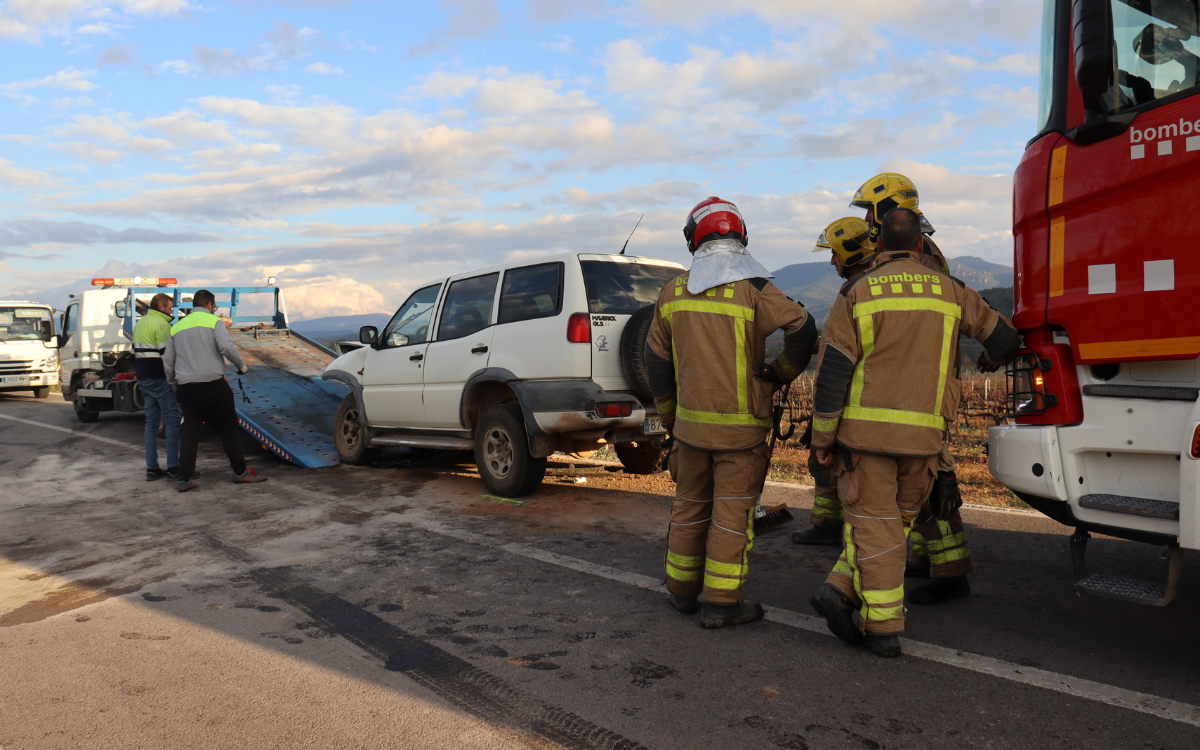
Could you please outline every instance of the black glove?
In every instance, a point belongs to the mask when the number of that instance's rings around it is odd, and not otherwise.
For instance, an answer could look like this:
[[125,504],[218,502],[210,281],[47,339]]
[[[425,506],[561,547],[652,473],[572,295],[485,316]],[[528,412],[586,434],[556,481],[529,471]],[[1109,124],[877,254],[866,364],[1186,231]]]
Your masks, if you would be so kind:
[[945,521],[949,519],[952,514],[962,506],[962,500],[956,476],[953,471],[940,471],[937,476],[929,501],[931,511],[935,518]]
[[813,420],[811,416],[807,423],[805,431],[802,434],[799,440],[801,447],[810,448],[813,434],[813,428],[812,424]]
[[782,378],[781,380],[773,367],[769,364],[762,367],[757,376],[764,381],[779,384],[783,383]]

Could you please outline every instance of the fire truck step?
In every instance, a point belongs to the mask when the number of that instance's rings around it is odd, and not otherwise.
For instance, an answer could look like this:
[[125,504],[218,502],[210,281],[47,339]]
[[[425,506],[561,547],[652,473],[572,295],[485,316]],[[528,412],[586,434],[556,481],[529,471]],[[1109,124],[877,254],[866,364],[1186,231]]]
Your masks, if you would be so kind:
[[1077,590],[1091,594],[1144,605],[1165,606],[1175,598],[1179,579],[1182,571],[1183,552],[1178,543],[1168,545],[1165,557],[1167,561],[1165,582],[1161,583],[1141,579],[1105,574],[1089,574],[1086,562],[1086,548],[1090,535],[1085,529],[1077,529],[1070,539],[1070,546],[1074,571],[1074,585]]
[[1080,497],[1079,502],[1080,507],[1130,515],[1175,520],[1179,520],[1179,502],[1164,501],[1142,498],[1102,494],[1090,494]]

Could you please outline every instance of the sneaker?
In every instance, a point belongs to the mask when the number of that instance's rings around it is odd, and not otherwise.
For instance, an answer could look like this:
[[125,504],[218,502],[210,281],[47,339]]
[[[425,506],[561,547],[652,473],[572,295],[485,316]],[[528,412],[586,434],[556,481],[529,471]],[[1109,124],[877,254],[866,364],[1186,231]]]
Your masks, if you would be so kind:
[[155,481],[169,474],[169,472],[156,467],[157,468],[148,468],[146,472],[146,481]]
[[894,658],[900,656],[902,652],[898,633],[877,634],[868,632],[864,634],[862,641],[864,645],[877,655],[886,658]]
[[177,482],[176,487],[178,492],[186,492],[186,491],[198,488],[198,484],[192,480],[181,480]]
[[240,475],[236,475],[233,479],[233,483],[257,483],[267,481],[267,478],[259,475],[254,470],[248,469]]
[[764,615],[762,604],[743,602],[734,604],[718,604],[704,603],[701,624],[705,629],[714,629],[755,622],[761,619]]
[[791,539],[793,543],[805,545],[841,546],[843,542],[842,523],[833,524],[813,524],[809,529],[796,531],[791,534]]
[[[166,468],[166,473],[177,480],[179,479],[179,466],[169,467]],[[190,478],[195,479],[201,477],[201,472],[197,470],[193,470]]]
[[966,598],[971,592],[966,574],[958,576],[933,578],[928,584],[911,590],[908,594],[908,601],[913,604],[924,605],[933,605],[945,603],[955,599]]
[[668,592],[668,601],[677,611],[683,614],[692,614],[699,610],[700,605],[697,596],[684,596]]
[[826,619],[829,630],[835,635],[847,643],[856,644],[862,641],[863,636],[854,621],[853,616],[857,608],[853,603],[841,590],[829,583],[825,583],[818,590],[816,594],[810,601],[811,606],[822,616]]

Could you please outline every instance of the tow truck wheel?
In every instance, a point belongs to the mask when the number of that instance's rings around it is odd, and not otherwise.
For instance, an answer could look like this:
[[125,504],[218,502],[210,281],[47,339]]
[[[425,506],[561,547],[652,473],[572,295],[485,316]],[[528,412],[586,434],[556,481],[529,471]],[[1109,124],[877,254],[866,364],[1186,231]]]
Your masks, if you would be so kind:
[[535,457],[530,454],[522,412],[519,404],[501,404],[490,407],[483,412],[476,427],[474,443],[475,461],[484,484],[492,493],[502,497],[515,497],[527,494],[535,489],[544,479],[548,460],[544,457]]
[[98,420],[99,414],[90,404],[90,399],[82,398],[77,391],[74,395],[73,404],[75,412],[80,421],[84,423],[93,423]]
[[34,397],[38,399],[44,399],[48,397],[51,389],[47,386],[36,388],[33,389]]
[[354,465],[370,464],[378,457],[379,449],[373,449],[369,447],[374,434],[370,427],[362,423],[358,403],[353,393],[346,395],[340,405],[336,414],[334,429],[334,439],[337,455],[343,463]]
[[657,473],[663,470],[663,461],[666,451],[647,440],[643,442],[616,443],[614,449],[626,472],[630,474],[641,475],[647,475]]

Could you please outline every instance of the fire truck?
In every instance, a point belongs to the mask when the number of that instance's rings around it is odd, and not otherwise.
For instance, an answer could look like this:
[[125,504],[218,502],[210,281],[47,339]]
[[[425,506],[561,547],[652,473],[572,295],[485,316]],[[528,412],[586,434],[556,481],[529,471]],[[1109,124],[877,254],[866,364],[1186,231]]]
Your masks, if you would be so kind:
[[[989,467],[993,475],[1033,508],[1076,530],[1070,541],[1077,588],[1084,592],[1161,606],[1173,599],[1182,567],[1182,549],[1200,549],[1200,409],[1197,358],[1200,353],[1200,255],[1195,251],[1200,222],[1192,189],[1200,186],[1200,17],[1197,0],[1046,0],[1043,14],[1038,131],[1028,144],[1014,176],[1015,323],[1026,345],[1009,369],[1013,423],[989,430]],[[1154,581],[1125,578],[1090,569],[1085,554],[1091,532],[1164,547],[1164,562]]]

